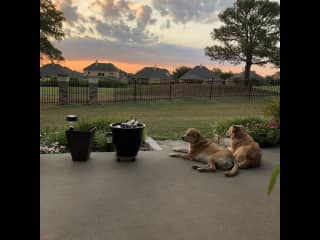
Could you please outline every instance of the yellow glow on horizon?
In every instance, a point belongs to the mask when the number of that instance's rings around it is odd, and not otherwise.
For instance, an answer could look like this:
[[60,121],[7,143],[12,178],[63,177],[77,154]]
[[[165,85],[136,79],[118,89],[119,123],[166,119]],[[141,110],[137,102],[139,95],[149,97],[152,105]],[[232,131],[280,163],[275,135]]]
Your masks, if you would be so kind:
[[[145,67],[151,67],[154,65],[146,64],[138,64],[115,61],[108,59],[104,59],[98,61],[104,63],[112,63],[118,68],[129,73],[135,73]],[[71,69],[79,72],[83,72],[83,69],[87,66],[95,62],[95,58],[91,60],[66,60],[58,63],[61,65],[67,67]],[[217,65],[211,64],[213,65],[204,65],[209,69],[218,68],[225,72],[230,71],[234,73],[239,73],[243,71],[243,66],[223,66]],[[279,71],[279,69],[267,67],[256,66],[252,66],[251,70],[256,72],[258,74],[264,76],[271,75]],[[171,73],[178,67],[184,65],[192,68],[196,66],[182,63],[178,65],[157,65],[157,67],[164,68],[168,69]],[[47,59],[40,62],[40,66],[50,63]]]

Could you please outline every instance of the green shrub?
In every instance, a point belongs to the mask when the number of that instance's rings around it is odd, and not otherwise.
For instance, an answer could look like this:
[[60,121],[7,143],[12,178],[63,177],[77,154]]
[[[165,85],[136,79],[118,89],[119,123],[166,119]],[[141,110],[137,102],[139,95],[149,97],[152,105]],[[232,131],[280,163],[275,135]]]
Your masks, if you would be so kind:
[[275,146],[280,144],[280,130],[279,126],[275,121],[271,120],[272,121],[265,119],[261,118],[252,117],[248,118],[240,118],[223,121],[219,122],[214,128],[214,133],[225,137],[228,130],[230,126],[235,125],[243,125],[246,131],[249,135],[253,137],[253,139],[259,143],[261,147],[268,147]]
[[46,129],[46,130],[41,132],[40,135],[40,145],[49,145],[55,143],[59,143],[57,144],[62,145],[66,146],[67,144],[67,140],[65,134],[65,129]]
[[76,87],[87,87],[88,85],[88,81],[87,79],[75,78],[70,78],[69,85],[69,86]]
[[226,136],[227,130],[228,130],[230,126],[235,125],[244,125],[244,127],[247,123],[247,122],[266,123],[267,121],[267,120],[257,117],[249,117],[247,118],[238,118],[226,120],[219,122],[214,126],[214,132],[219,135],[224,136]]
[[97,130],[95,134],[94,140],[93,141],[92,150],[95,151],[106,151],[107,149],[107,143],[105,135],[105,131],[99,130]]
[[122,87],[126,87],[128,86],[128,82],[126,81],[120,80],[116,78],[112,77],[107,77],[105,78],[100,78],[98,83],[99,85],[99,87],[103,87],[112,88],[119,87],[117,88]]
[[58,81],[56,77],[54,78],[45,78],[40,80],[40,87],[47,87],[58,86]]
[[280,98],[278,97],[272,97],[269,103],[265,106],[264,113],[266,116],[270,116],[274,118],[277,122],[279,125],[280,123]]

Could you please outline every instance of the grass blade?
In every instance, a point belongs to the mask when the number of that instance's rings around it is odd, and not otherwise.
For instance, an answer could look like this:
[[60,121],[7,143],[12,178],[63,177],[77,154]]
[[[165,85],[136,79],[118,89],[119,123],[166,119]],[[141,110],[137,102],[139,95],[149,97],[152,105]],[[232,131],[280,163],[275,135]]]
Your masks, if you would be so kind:
[[280,172],[280,164],[278,164],[274,169],[270,178],[268,190],[268,195],[270,195],[273,189],[276,182],[278,176]]

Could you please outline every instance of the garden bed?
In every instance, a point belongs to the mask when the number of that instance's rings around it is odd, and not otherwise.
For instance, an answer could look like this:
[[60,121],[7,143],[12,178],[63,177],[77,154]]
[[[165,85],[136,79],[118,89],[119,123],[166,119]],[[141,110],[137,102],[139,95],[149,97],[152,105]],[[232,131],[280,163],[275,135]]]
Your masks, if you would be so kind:
[[214,138],[213,138],[215,142],[225,146],[230,146],[230,139],[226,137],[226,133],[230,126],[235,125],[242,125],[247,133],[257,142],[259,143],[260,147],[272,147],[280,145],[280,127],[278,123],[274,119],[254,118],[235,118],[237,119],[232,119],[224,121],[219,122],[214,128]]
[[[67,146],[59,144],[59,142],[54,142],[56,143],[51,144],[48,146],[46,145],[40,146],[40,154],[54,154],[65,153],[69,153],[70,151]],[[155,144],[152,142],[155,142],[152,138],[148,137],[141,145],[139,151],[150,151],[159,150]],[[107,152],[107,149],[105,148],[94,148],[93,147],[92,152]]]

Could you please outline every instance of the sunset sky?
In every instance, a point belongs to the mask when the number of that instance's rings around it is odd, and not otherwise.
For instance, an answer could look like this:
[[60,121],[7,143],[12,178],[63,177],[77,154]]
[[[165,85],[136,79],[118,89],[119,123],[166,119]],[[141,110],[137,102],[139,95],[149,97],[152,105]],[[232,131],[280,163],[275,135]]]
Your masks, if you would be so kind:
[[[63,12],[67,20],[64,24],[64,31],[66,35],[63,40],[53,42],[55,46],[62,50],[65,61],[58,63],[73,69],[82,72],[83,68],[97,60],[101,62],[111,62],[124,71],[134,73],[146,66],[155,66],[167,68],[170,72],[182,65],[193,67],[200,64],[204,65],[209,68],[218,67],[225,71],[239,72],[243,70],[243,65],[236,66],[226,63],[213,62],[204,53],[204,47],[214,44],[210,36],[210,32],[221,25],[216,15],[222,10],[233,5],[234,0],[54,0],[56,7]],[[263,76],[272,74],[279,70],[270,65],[263,67],[255,67],[251,68]]]

